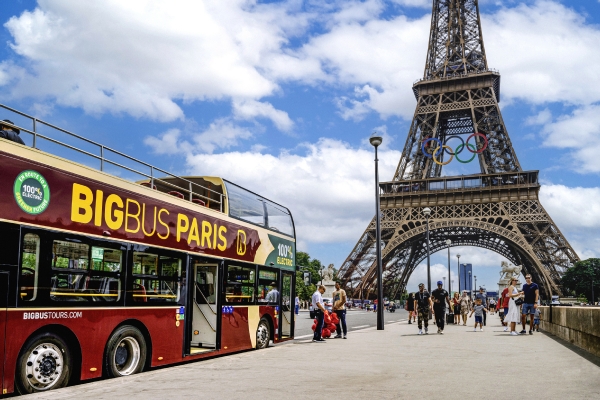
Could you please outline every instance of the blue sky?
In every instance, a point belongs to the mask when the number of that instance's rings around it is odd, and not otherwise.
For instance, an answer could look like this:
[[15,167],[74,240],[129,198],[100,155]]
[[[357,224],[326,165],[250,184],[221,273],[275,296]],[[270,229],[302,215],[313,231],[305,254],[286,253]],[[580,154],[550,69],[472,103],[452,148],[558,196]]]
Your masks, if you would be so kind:
[[[373,155],[367,139],[375,129],[385,137],[380,156],[381,180],[390,180],[397,165],[416,103],[410,86],[423,75],[432,1],[421,0],[191,1],[143,1],[4,0],[0,14],[0,102],[179,174],[220,175],[290,207],[295,217],[300,248],[325,263],[340,266],[373,216]],[[594,0],[480,1],[488,64],[502,73],[502,114],[523,169],[540,169],[542,203],[581,258],[600,256],[600,157],[600,69],[600,2]],[[450,251],[476,267],[479,282],[492,289],[497,281],[501,256],[478,248],[455,248]],[[446,175],[475,172],[476,163],[462,167],[454,162],[444,169]],[[445,270],[446,252],[434,256],[434,279]],[[419,267],[409,282],[409,290],[425,277],[424,268]]]

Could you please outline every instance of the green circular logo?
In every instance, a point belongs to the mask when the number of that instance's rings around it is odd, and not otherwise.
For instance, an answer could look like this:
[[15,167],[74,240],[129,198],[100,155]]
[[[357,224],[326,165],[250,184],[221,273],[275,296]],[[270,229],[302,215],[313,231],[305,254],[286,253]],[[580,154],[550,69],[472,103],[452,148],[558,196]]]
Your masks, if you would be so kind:
[[47,182],[42,175],[35,171],[31,170],[27,170],[20,173],[17,177],[15,181],[13,190],[15,199],[20,208],[28,214],[37,215],[46,210],[49,204],[50,198],[50,190]]

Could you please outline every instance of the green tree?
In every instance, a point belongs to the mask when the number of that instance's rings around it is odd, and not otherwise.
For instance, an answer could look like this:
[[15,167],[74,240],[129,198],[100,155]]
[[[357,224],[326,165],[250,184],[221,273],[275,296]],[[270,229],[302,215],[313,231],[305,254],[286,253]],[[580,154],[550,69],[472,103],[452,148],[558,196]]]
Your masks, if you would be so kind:
[[600,295],[600,258],[592,258],[582,261],[576,262],[573,267],[567,270],[563,276],[562,281],[563,286],[570,294],[577,295],[575,294],[584,295],[587,300],[591,302],[592,296],[592,285],[593,283],[594,301],[596,301]]
[[[319,272],[323,267],[322,263],[316,259],[311,259],[308,253],[300,251],[296,252],[296,263],[301,269],[297,272],[296,281],[296,292],[298,297],[302,300],[310,300],[312,295],[316,291],[316,286],[319,282],[321,278],[320,277]],[[311,276],[311,284],[306,285],[303,278],[304,272],[310,272]]]

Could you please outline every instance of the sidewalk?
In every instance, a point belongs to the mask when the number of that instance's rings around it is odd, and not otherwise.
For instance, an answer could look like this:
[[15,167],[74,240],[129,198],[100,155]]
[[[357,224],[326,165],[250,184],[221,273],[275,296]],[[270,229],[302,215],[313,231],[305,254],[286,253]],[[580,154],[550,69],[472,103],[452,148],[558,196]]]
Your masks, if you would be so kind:
[[254,351],[152,371],[125,378],[100,381],[24,397],[28,399],[147,399],[197,398],[220,399],[314,399],[324,398],[365,399],[432,398],[461,399],[472,397],[479,399],[517,398],[548,399],[600,399],[600,358],[583,357],[545,333],[514,337],[503,332],[497,315],[489,317],[484,332],[473,332],[473,319],[468,320],[468,326],[447,326],[443,335],[437,335],[435,325],[430,326],[430,334],[419,336],[416,324],[409,325],[405,322],[386,324],[384,332],[370,328],[353,332],[347,340],[331,339],[323,344],[304,339],[258,351]]

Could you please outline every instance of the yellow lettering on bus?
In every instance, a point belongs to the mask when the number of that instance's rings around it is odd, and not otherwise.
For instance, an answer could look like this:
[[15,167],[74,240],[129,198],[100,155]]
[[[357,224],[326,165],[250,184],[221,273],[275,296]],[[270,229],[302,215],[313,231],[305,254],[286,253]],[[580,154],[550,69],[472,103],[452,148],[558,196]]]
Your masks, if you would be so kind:
[[208,248],[212,248],[211,245],[212,225],[207,221],[202,221],[202,228],[201,243],[201,247],[205,247],[205,240],[206,240]]
[[168,210],[161,208],[159,212],[158,213],[158,222],[166,228],[166,232],[164,235],[164,236],[159,233],[157,233],[158,237],[164,240],[165,238],[166,240],[169,236],[170,232],[169,226],[161,219],[161,215],[164,211],[168,216],[169,214]]
[[145,230],[145,223],[146,219],[145,217],[146,211],[146,204],[142,202],[142,215],[141,224],[144,235],[150,237],[154,235],[156,231],[157,206],[154,207],[153,222],[153,227],[151,232],[150,233]]
[[193,217],[191,224],[190,230],[188,235],[188,239],[187,240],[189,246],[193,240],[196,242],[196,246],[200,246],[200,239],[199,235],[197,219]]
[[91,206],[94,200],[92,190],[86,186],[75,183],[73,183],[72,196],[71,219],[73,222],[88,223],[92,220],[92,208]]
[[[110,229],[116,230],[120,229],[123,223],[123,213],[122,209],[124,204],[122,200],[119,196],[115,194],[110,194],[107,198],[105,206],[105,221],[107,225]],[[114,205],[117,207],[113,210]]]
[[177,242],[179,242],[181,238],[181,234],[187,232],[189,228],[189,220],[187,216],[183,214],[179,213],[177,219],[177,225],[176,238]]
[[[136,201],[128,198],[126,199],[125,218],[125,232],[136,233],[140,230],[140,222],[139,218],[141,211],[140,204]],[[134,219],[136,223],[136,229],[129,229],[129,219]],[[134,214],[130,212],[130,204],[135,204],[137,207],[137,213]]]
[[225,251],[227,247],[227,243],[225,235],[228,229],[224,226],[220,226],[218,230],[218,236],[221,243],[218,244],[217,247],[220,251]]
[[213,239],[212,248],[215,249],[217,245],[216,243],[217,241],[217,234],[218,230],[217,228],[217,224],[215,223],[213,227]]
[[247,248],[246,243],[246,239],[247,237],[245,231],[242,230],[238,230],[237,237],[237,254],[241,256],[245,254]]
[[97,227],[102,225],[102,217],[103,211],[102,213],[103,205],[103,191],[101,190],[96,190],[95,212],[94,217],[94,223]]

